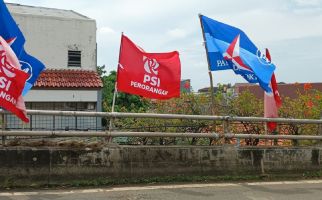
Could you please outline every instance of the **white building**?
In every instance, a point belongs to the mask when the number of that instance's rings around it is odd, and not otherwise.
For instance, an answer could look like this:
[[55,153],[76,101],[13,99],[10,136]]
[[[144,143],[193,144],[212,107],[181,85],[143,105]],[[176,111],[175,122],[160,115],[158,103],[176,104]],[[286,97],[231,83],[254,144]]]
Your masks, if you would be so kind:
[[[63,110],[101,111],[101,93],[102,83],[96,71],[97,50],[96,47],[96,21],[71,10],[66,10],[28,6],[16,4],[6,4],[13,17],[26,38],[25,48],[28,53],[41,61],[45,64],[46,69],[41,75],[32,89],[25,97],[26,105],[28,109]],[[23,126],[34,129],[96,129],[101,127],[101,120],[92,118],[68,118],[47,116],[32,116],[30,124]],[[10,119],[8,124],[9,128],[19,128],[18,121]]]

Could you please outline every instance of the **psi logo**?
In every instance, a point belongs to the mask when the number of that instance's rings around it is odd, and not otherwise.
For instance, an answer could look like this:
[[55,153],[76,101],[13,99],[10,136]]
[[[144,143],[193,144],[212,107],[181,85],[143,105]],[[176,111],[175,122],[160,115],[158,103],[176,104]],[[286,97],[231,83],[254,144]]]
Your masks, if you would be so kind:
[[143,56],[143,61],[144,65],[145,73],[143,81],[144,83],[148,83],[152,86],[160,87],[160,79],[158,76],[158,71],[159,63],[155,60],[157,59],[152,59],[145,56]]
[[11,85],[12,81],[9,80],[13,78],[17,75],[12,71],[14,71],[14,67],[10,65],[11,64],[7,62],[6,58],[6,54],[3,52],[1,52],[0,59],[0,71],[1,75],[6,75],[4,76],[0,76],[0,89],[5,89],[5,91],[9,91],[9,89]]

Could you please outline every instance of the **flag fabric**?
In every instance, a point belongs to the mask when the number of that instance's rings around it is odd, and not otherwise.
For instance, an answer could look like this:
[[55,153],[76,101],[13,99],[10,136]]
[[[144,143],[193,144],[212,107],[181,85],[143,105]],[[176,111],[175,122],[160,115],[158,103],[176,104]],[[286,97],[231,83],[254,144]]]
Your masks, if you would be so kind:
[[24,95],[29,91],[37,79],[39,75],[45,68],[44,64],[37,59],[27,53],[24,48],[25,40],[23,35],[18,26],[11,15],[5,4],[3,0],[0,0],[0,34],[7,42],[11,47],[19,60],[21,65],[21,69],[29,74],[29,75],[24,87],[23,94]]
[[[264,95],[264,117],[271,118],[277,118],[278,116],[278,109],[275,101],[274,96],[272,92],[265,92]],[[276,130],[277,124],[276,122],[267,122],[267,126],[270,131]]]
[[[277,118],[278,116],[278,109],[281,105],[282,103],[278,90],[276,78],[274,72],[271,79],[271,84],[270,84],[272,91],[270,92],[264,92],[264,117],[271,118]],[[275,130],[277,126],[277,123],[275,122],[268,122],[267,125],[268,128],[271,132]],[[270,61],[271,59],[271,57],[269,52],[267,48],[266,51],[266,56]]]
[[18,59],[11,48],[4,39],[0,35],[0,106],[5,109],[11,112],[25,122],[30,122],[26,114],[26,110],[25,106],[24,101],[21,94],[28,76],[28,74],[20,69],[20,64]]
[[272,75],[275,69],[275,65],[267,59],[263,53],[259,51],[259,50],[243,31],[235,27],[214,20],[200,14],[200,18],[206,45],[207,55],[211,71],[232,69],[237,74],[242,75],[249,83],[259,83],[260,85],[265,91],[270,92],[271,90],[269,86]]
[[24,71],[29,74],[28,78],[25,84],[22,95],[25,96],[28,92],[33,86],[41,72],[45,69],[45,67],[42,62],[39,61],[39,60],[32,56],[26,53],[25,50],[23,50],[20,55],[19,60],[21,65],[21,69]]
[[[276,79],[274,72],[271,79],[271,83],[272,91],[274,96],[275,102],[278,108],[281,107],[282,103],[282,101],[280,95],[278,91],[278,87]],[[271,61],[271,56],[268,49],[266,49],[266,55],[267,59]]]
[[176,51],[165,53],[148,53],[143,50],[132,42],[129,38],[122,34],[118,69],[117,72],[117,90],[120,91],[145,97],[155,99],[167,99],[180,96],[181,63],[180,65],[179,53]]

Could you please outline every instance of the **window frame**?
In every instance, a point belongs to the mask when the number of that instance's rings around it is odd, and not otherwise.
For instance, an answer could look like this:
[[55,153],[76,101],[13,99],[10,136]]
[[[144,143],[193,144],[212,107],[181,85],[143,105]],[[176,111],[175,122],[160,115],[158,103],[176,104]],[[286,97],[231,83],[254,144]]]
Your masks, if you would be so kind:
[[81,67],[81,51],[75,50],[68,50],[68,58],[67,63],[68,61],[67,66],[70,67]]

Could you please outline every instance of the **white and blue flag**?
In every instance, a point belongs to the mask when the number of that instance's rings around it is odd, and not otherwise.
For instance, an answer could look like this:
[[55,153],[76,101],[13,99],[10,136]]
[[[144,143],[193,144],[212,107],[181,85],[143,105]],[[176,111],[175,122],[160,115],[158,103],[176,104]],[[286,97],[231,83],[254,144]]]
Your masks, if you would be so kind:
[[29,74],[29,78],[27,80],[23,92],[24,96],[31,88],[36,81],[39,75],[45,68],[44,64],[37,59],[27,53],[24,48],[25,38],[8,10],[3,0],[0,0],[0,34],[7,42],[11,47],[19,60],[21,65],[21,69]]
[[232,69],[237,74],[242,76],[250,83],[259,83],[260,85],[265,91],[270,92],[271,90],[269,86],[273,72],[276,68],[274,64],[265,57],[247,36],[243,31],[237,28],[217,21],[201,15],[200,17],[206,44],[207,54],[210,67],[212,71]]

